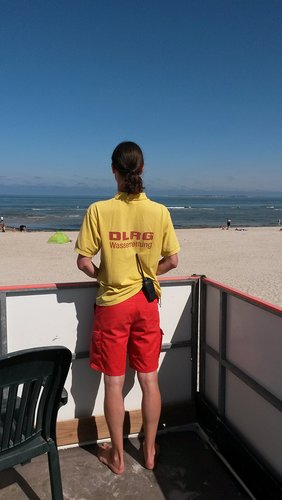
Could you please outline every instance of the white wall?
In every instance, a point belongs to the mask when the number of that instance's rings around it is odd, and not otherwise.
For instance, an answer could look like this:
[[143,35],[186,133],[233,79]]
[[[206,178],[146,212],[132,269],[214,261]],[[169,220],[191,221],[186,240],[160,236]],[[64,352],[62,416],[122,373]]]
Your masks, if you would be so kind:
[[[68,286],[62,288],[26,290],[7,292],[6,306],[7,318],[7,338],[8,352],[35,347],[51,345],[63,345],[69,348],[77,357],[73,361],[65,386],[69,393],[68,404],[60,409],[59,420],[64,420],[80,417],[103,414],[103,385],[100,373],[94,371],[89,368],[87,357],[80,358],[79,354],[88,352],[93,316],[93,306],[95,299],[96,287]],[[187,280],[176,281],[161,284],[163,291],[160,310],[161,326],[164,332],[163,343],[165,344],[191,340],[191,318],[192,282]],[[164,403],[185,402],[191,398],[191,356],[190,347],[182,347],[162,352],[160,357],[159,376],[161,390]],[[141,396],[139,386],[133,371],[128,369],[124,390],[126,410],[140,409]]]

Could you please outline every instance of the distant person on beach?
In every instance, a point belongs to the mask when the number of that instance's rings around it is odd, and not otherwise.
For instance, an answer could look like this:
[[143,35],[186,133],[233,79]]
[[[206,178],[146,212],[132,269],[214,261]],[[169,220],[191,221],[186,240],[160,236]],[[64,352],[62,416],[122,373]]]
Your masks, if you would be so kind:
[[227,219],[227,229],[229,229],[231,225],[231,220],[229,219]]
[[[123,425],[125,412],[122,392],[125,378],[126,364],[126,354],[128,354],[130,365],[136,371],[142,392],[142,407],[143,425],[145,438],[143,443],[144,463],[146,468],[152,470],[155,466],[158,453],[158,448],[155,442],[161,408],[161,398],[158,383],[158,363],[162,339],[162,333],[160,329],[158,303],[161,291],[157,276],[166,273],[178,265],[179,246],[168,209],[164,206],[148,199],[144,191],[142,177],[144,166],[143,153],[139,146],[132,142],[123,142],[116,147],[112,155],[112,171],[117,183],[118,193],[112,199],[95,203],[88,208],[76,243],[77,259],[78,268],[91,278],[96,278],[99,284],[95,308],[95,314],[90,351],[90,367],[104,373],[105,395],[104,408],[111,439],[111,447],[105,443],[99,448],[98,459],[118,475],[124,472],[123,441]],[[99,269],[92,261],[93,256],[101,250],[101,260]]]
[[5,232],[6,230],[4,219],[1,215],[0,222],[0,227],[2,232]]

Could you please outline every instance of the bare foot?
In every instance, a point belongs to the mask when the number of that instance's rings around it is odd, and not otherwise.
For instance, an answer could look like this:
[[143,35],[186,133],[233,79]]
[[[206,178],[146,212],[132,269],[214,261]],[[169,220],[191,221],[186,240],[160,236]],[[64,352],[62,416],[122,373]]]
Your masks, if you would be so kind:
[[124,464],[117,460],[112,456],[112,449],[107,443],[103,443],[101,447],[99,447],[98,453],[97,455],[99,460],[104,464],[109,467],[112,472],[119,475],[123,473],[124,471]]
[[159,455],[159,446],[156,442],[155,444],[155,448],[153,452],[154,453],[149,453],[147,449],[146,448],[146,444],[147,443],[143,442],[143,451],[145,463],[145,468],[149,469],[150,470],[154,470],[157,464],[157,460]]

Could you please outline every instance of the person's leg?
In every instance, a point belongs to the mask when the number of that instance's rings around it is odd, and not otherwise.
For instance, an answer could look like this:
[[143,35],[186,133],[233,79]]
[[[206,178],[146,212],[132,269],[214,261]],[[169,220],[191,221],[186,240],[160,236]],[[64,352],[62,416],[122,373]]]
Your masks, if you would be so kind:
[[157,371],[145,373],[138,372],[138,378],[142,391],[142,409],[143,425],[145,438],[143,448],[145,463],[145,467],[151,470],[155,468],[156,448],[156,436],[161,409],[161,397],[158,382],[158,375]]
[[124,404],[122,392],[125,376],[114,376],[104,375],[105,390],[104,411],[107,424],[109,429],[111,440],[111,447],[106,444],[99,448],[98,457],[100,461],[108,466],[114,473],[119,474],[124,473],[123,441]]
[[104,373],[105,392],[104,407],[104,411],[109,430],[112,443],[111,447],[106,444],[99,448],[98,457],[100,461],[108,465],[113,472],[120,474],[124,471],[123,444],[124,405],[122,392],[125,376],[127,347],[131,324],[131,320],[132,302],[135,302],[133,297],[121,303],[106,307],[97,305],[95,309],[95,316],[90,347],[90,366],[94,369]]

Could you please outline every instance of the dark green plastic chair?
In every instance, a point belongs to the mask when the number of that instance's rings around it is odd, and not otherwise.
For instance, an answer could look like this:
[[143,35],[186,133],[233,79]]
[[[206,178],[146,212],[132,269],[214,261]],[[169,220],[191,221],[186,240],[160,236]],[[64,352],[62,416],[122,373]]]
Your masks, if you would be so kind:
[[62,397],[65,380],[71,363],[71,353],[66,347],[43,347],[14,352],[1,357],[0,364],[0,471],[10,468],[18,464],[22,464],[41,454],[48,453],[48,461],[52,496],[52,500],[62,500],[63,496],[58,452],[56,442],[56,420],[59,407],[67,402],[67,396]]

